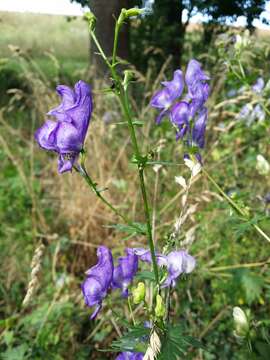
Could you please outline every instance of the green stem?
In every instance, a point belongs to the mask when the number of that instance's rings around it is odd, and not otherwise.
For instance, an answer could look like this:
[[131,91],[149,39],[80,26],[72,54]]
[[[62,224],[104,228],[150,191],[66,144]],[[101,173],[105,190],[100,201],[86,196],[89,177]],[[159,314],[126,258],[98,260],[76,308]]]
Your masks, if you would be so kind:
[[127,300],[128,302],[128,306],[131,318],[134,326],[136,325],[136,323],[133,312],[131,304],[130,298],[129,295]]
[[114,37],[113,51],[112,60],[112,66],[115,66],[116,60],[116,55],[118,43],[119,31],[119,27],[118,20],[116,23]]
[[[245,221],[248,221],[249,219],[247,215],[243,209],[231,198],[228,196],[216,182],[208,172],[202,167],[202,171],[214,186],[222,196],[230,205],[237,213],[243,217]],[[254,224],[252,224],[252,225],[261,236],[265,238],[268,242],[270,242],[270,238],[269,237],[258,225]]]
[[97,39],[94,31],[92,30],[90,30],[90,32],[91,36],[94,41],[96,46],[97,46],[98,49],[100,54],[105,62],[110,69],[111,67],[111,63],[109,61]]
[[143,200],[145,217],[147,226],[148,236],[148,241],[152,260],[156,283],[158,284],[159,282],[158,267],[155,253],[154,240],[153,242],[151,223],[151,219],[149,207],[145,185],[144,176],[144,166],[140,163],[141,155],[138,144],[135,131],[132,120],[129,105],[127,94],[121,83],[120,85],[121,89],[119,95],[120,103],[121,101],[123,111],[127,121],[133,147],[136,158],[138,161],[138,169],[140,185]]
[[[138,169],[140,184],[141,191],[144,205],[144,210],[147,228],[148,236],[148,242],[151,254],[151,256],[156,283],[158,286],[159,282],[158,267],[155,252],[154,244],[152,235],[151,220],[150,213],[146,191],[144,177],[144,168],[140,161],[142,157],[139,148],[132,120],[131,113],[129,107],[129,103],[126,90],[123,86],[121,80],[115,70],[116,60],[116,53],[118,41],[120,27],[122,22],[118,23],[117,21],[115,29],[114,42],[112,63],[110,63],[103,51],[95,35],[94,31],[90,29],[90,33],[99,51],[105,62],[109,68],[116,85],[116,91],[119,98],[123,113],[127,121],[128,126],[131,138],[133,148],[136,158],[138,161]],[[112,209],[114,209],[118,212],[115,208],[104,199],[103,200],[100,193],[96,192],[96,187],[94,190],[93,185],[90,185],[96,193],[101,199],[104,202]],[[119,215],[123,219],[125,218],[121,215]]]

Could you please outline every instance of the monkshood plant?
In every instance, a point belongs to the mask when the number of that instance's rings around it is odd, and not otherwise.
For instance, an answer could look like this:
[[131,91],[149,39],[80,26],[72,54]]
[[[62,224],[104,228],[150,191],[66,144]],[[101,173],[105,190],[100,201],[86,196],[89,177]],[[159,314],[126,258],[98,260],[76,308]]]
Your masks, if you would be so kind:
[[[190,172],[190,178],[188,182],[182,175],[176,179],[183,188],[186,196],[180,216],[177,220],[165,246],[161,249],[157,249],[154,242],[147,188],[145,184],[145,170],[147,166],[155,164],[147,155],[143,154],[137,137],[136,128],[138,121],[133,118],[128,88],[133,77],[131,70],[121,70],[117,56],[118,35],[123,24],[128,18],[142,14],[143,10],[135,8],[130,10],[123,9],[116,22],[113,52],[111,59],[105,54],[95,34],[95,17],[91,12],[86,15],[89,25],[90,34],[110,72],[114,85],[111,90],[118,99],[129,130],[133,152],[132,163],[136,164],[144,212],[145,223],[141,224],[130,219],[109,202],[104,195],[103,189],[99,188],[86,169],[84,143],[93,110],[92,93],[91,87],[83,81],[76,82],[74,89],[61,85],[57,86],[57,91],[62,100],[60,105],[48,113],[55,120],[47,120],[36,133],[35,137],[40,147],[58,153],[58,167],[59,173],[74,171],[81,175],[100,200],[114,212],[123,223],[116,225],[147,238],[148,247],[126,248],[124,255],[114,260],[110,248],[100,245],[97,251],[98,263],[86,271],[86,278],[81,286],[86,305],[92,309],[91,320],[95,319],[102,311],[103,302],[110,292],[118,289],[126,300],[130,313],[130,322],[123,321],[128,331],[118,340],[113,342],[110,350],[118,353],[116,360],[138,359],[177,359],[185,355],[190,347],[202,347],[201,343],[193,337],[184,335],[181,324],[174,324],[170,318],[171,299],[176,284],[196,268],[196,260],[184,245],[180,246],[179,234],[186,215],[186,206],[188,193],[195,177],[200,173],[204,174],[229,204],[241,217],[243,221],[250,221],[253,227],[268,241],[270,240],[256,222],[252,222],[249,213],[226,194],[204,168],[201,152],[205,144],[205,136],[208,114],[206,103],[210,92],[209,82],[210,78],[202,69],[201,65],[195,58],[189,61],[185,73],[179,69],[174,72],[172,80],[162,82],[162,88],[152,96],[150,105],[159,111],[156,120],[157,124],[168,119],[176,130],[176,139],[184,143],[183,159]],[[135,306],[142,310],[138,313],[133,311]]]

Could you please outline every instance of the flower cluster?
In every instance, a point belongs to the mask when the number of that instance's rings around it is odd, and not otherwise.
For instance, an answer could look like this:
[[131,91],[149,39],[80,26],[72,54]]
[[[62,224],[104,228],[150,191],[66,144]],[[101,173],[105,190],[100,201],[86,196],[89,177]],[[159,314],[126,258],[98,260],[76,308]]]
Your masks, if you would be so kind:
[[76,160],[83,147],[84,142],[89,124],[92,111],[92,97],[90,85],[82,81],[80,81],[75,84],[74,90],[64,85],[58,85],[56,89],[62,100],[61,104],[57,107],[48,112],[48,115],[55,117],[57,121],[50,120],[46,120],[42,127],[36,131],[35,138],[42,149],[53,151],[59,154],[58,169],[60,173],[71,171]]
[[[205,141],[205,133],[207,118],[207,110],[205,104],[209,96],[209,86],[207,82],[210,78],[203,71],[199,62],[194,59],[191,59],[188,64],[185,76],[181,70],[176,70],[172,81],[168,81],[162,82],[163,88],[154,94],[150,102],[151,106],[160,110],[160,113],[156,119],[157,123],[160,123],[164,116],[169,116],[171,123],[177,128],[176,140],[185,138],[185,142],[189,149],[194,148],[196,156],[199,157],[198,148],[203,148]],[[180,101],[178,100],[182,95],[186,84],[187,88],[187,94]]]
[[[259,102],[254,106],[250,103],[245,104],[241,109],[238,118],[242,120],[245,120],[247,126],[251,126],[255,121],[262,122],[265,120],[265,112],[260,102]],[[255,83],[251,86],[251,90],[253,94],[257,98],[263,96],[263,93],[265,89],[265,83],[263,78],[262,77],[258,77]],[[242,90],[242,88],[237,92],[241,93],[241,91],[245,90],[245,86]]]
[[[100,246],[97,251],[98,263],[86,272],[87,277],[82,286],[82,290],[86,305],[90,307],[95,306],[95,310],[91,316],[91,320],[95,318],[101,308],[103,299],[105,298],[110,288],[113,289],[120,289],[123,297],[128,297],[128,287],[131,283],[138,270],[138,261],[139,259],[144,262],[151,263],[151,256],[150,251],[142,248],[137,248],[133,249],[129,248],[126,249],[126,256],[118,258],[118,265],[114,266],[113,258],[110,250],[104,246]],[[162,287],[175,286],[176,280],[180,275],[185,273],[188,274],[194,270],[196,263],[195,259],[185,251],[172,251],[168,255],[156,254],[157,262],[160,267],[164,266],[167,270],[168,274],[165,280],[161,285]]]

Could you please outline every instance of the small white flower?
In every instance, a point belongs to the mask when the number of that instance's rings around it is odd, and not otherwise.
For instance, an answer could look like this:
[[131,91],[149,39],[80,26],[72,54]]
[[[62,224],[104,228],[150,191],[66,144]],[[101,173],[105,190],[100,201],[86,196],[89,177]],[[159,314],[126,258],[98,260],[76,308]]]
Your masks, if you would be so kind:
[[234,307],[233,310],[233,317],[235,324],[235,335],[239,337],[246,337],[244,336],[248,333],[249,327],[249,323],[246,315],[244,311],[239,307]]
[[257,170],[260,175],[267,175],[270,171],[270,165],[268,161],[260,154],[258,154],[256,160],[257,160],[256,167]]

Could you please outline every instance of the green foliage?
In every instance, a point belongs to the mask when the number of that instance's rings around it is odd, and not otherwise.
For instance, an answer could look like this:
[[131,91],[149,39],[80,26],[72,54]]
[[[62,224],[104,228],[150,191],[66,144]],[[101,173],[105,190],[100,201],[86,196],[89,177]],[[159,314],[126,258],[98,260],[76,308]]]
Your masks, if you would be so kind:
[[183,327],[179,325],[174,326],[169,326],[166,330],[164,338],[162,342],[161,353],[158,358],[158,360],[177,360],[182,358],[186,358],[188,349],[191,347],[196,348],[204,348],[202,344],[196,339],[190,336],[185,336],[183,333]]

